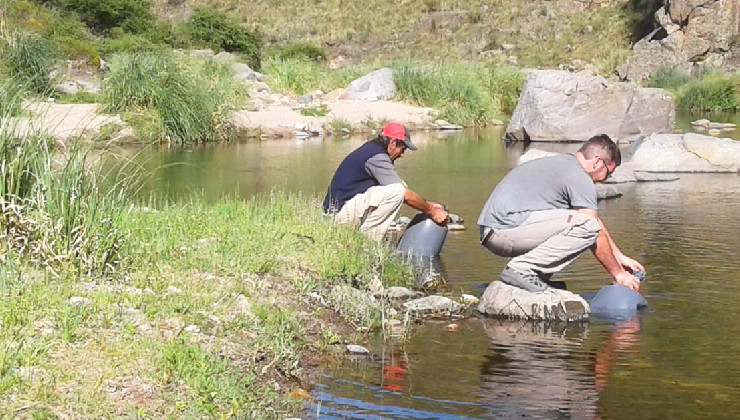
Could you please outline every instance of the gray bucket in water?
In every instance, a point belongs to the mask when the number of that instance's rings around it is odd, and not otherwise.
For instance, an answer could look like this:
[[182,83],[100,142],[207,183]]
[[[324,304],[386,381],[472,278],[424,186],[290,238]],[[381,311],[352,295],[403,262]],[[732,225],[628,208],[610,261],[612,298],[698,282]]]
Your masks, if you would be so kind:
[[448,230],[446,226],[441,226],[434,222],[427,214],[421,212],[416,214],[407,227],[398,244],[398,251],[409,257],[433,257],[440,253],[447,235]]
[[[611,319],[623,319],[632,317],[641,309],[648,306],[647,302],[640,293],[620,284],[612,284],[601,288],[592,299],[590,304],[591,312],[594,315]],[[644,280],[645,272],[635,272],[634,274],[640,281]]]

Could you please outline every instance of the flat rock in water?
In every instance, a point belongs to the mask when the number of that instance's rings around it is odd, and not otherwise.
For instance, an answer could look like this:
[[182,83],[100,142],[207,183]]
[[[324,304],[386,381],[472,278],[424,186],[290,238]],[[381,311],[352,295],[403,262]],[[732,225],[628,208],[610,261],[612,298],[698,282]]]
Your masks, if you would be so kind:
[[424,314],[441,313],[456,313],[461,311],[465,306],[446,297],[436,295],[432,295],[410,301],[403,304],[404,309],[408,311],[413,312],[418,315]]
[[674,181],[680,178],[674,174],[661,173],[639,172],[634,172],[635,180],[638,182],[659,182]]
[[517,287],[511,286],[499,281],[494,281],[488,287],[481,298],[478,309],[481,313],[494,316],[513,319],[570,321],[582,321],[589,317],[590,309],[588,303],[580,296],[565,290],[550,288],[544,291],[535,293],[529,292]]
[[616,187],[612,185],[599,184],[595,184],[597,195],[597,199],[601,200],[606,199],[619,197],[623,195],[621,191]]

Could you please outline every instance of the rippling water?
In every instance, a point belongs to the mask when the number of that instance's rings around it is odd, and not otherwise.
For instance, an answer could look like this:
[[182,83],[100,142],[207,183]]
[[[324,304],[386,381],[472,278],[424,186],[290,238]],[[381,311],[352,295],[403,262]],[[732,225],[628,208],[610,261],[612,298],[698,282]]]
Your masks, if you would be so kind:
[[[740,176],[733,174],[684,174],[679,181],[622,185],[622,198],[600,202],[600,213],[622,250],[646,265],[647,279],[642,291],[649,303],[648,311],[638,318],[615,325],[596,321],[580,326],[544,326],[540,324],[501,322],[484,318],[464,320],[457,332],[444,331],[444,322],[430,322],[415,326],[410,340],[404,343],[375,341],[370,347],[374,357],[355,359],[324,369],[312,391],[313,401],[306,406],[306,418],[735,418],[740,407],[740,280]],[[522,153],[522,144],[507,148],[499,140],[501,131],[481,130],[448,136],[415,135],[420,151],[408,153],[396,166],[410,187],[429,199],[442,202],[466,220],[467,231],[450,233],[441,256],[441,264],[451,292],[479,295],[507,263],[476,244],[475,220],[489,193]],[[157,174],[147,187],[161,194],[178,195],[200,190],[210,200],[231,192],[246,197],[276,188],[320,197],[340,160],[365,139],[251,142],[191,149],[163,150],[140,154]],[[558,276],[576,293],[595,292],[610,279],[592,256],[585,254]],[[557,145],[561,151],[574,151],[578,145]]]

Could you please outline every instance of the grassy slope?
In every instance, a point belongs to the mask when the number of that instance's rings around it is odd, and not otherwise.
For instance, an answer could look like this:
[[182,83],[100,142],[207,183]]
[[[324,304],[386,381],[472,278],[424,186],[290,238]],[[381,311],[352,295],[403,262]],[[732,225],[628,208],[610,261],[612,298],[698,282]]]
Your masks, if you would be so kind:
[[[630,41],[635,23],[640,17],[625,7],[623,2],[614,1],[604,6],[581,11],[572,9],[573,2],[543,1],[419,0],[394,1],[374,0],[359,2],[343,0],[282,2],[277,0],[259,0],[247,2],[240,0],[218,0],[209,4],[240,18],[248,25],[260,31],[269,45],[281,45],[297,41],[311,41],[329,47],[330,55],[349,54],[353,61],[362,63],[402,59],[499,62],[508,60],[508,56],[517,56],[518,64],[527,67],[556,67],[560,64],[569,65],[574,60],[581,60],[597,67],[600,72],[608,74],[630,54]],[[431,35],[423,32],[419,27],[430,11],[460,11],[460,24],[448,29],[442,29]],[[480,52],[498,49],[504,44],[512,47],[502,54],[481,58]],[[170,16],[173,8],[161,3],[160,12]]]

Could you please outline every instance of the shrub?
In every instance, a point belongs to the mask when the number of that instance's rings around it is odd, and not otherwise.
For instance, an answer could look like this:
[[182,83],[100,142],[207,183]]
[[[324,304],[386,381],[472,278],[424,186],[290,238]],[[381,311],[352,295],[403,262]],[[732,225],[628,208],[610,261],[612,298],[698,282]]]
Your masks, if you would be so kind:
[[258,35],[240,26],[237,22],[221,12],[205,8],[198,8],[186,25],[187,31],[190,38],[195,43],[221,50],[243,54],[251,67],[257,70],[261,68],[261,58],[260,53],[261,41]]
[[326,54],[323,48],[314,45],[309,43],[301,42],[292,43],[282,48],[279,54],[279,57],[285,59],[291,58],[315,60],[316,61],[322,61],[326,59]]
[[63,10],[76,12],[88,27],[99,33],[104,33],[115,27],[120,27],[130,33],[143,33],[150,29],[155,21],[155,17],[152,13],[150,0],[50,0],[50,4]]
[[105,40],[101,48],[101,52],[107,56],[117,53],[126,53],[147,52],[160,50],[164,47],[154,43],[145,37],[140,35],[126,34],[121,34],[120,36],[113,38],[109,38]]
[[489,75],[488,90],[498,103],[500,112],[508,115],[512,114],[518,102],[525,80],[525,75],[518,69],[514,67],[505,66],[501,67],[494,67],[490,70]]

